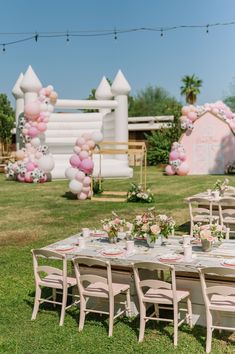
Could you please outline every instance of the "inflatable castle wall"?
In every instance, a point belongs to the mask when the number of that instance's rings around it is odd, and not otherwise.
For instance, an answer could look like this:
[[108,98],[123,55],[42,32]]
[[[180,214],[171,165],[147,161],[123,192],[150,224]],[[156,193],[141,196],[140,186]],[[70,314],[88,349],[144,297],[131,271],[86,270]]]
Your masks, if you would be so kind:
[[[105,77],[103,77],[95,93],[96,100],[85,100],[57,99],[55,106],[55,111],[51,114],[50,119],[47,125],[47,130],[42,134],[44,143],[48,146],[51,154],[53,155],[55,166],[51,173],[54,179],[65,178],[65,171],[68,166],[75,142],[78,137],[85,133],[101,132],[103,136],[104,141],[128,142],[128,95],[131,89],[129,84],[119,69],[111,87]],[[29,102],[35,99],[35,96],[43,86],[30,65],[25,74],[21,73],[14,87],[12,92],[16,100],[16,130],[17,150],[22,149],[22,144],[18,128],[19,124],[19,118],[24,112],[25,102]],[[122,177],[132,177],[133,171],[128,164],[128,157],[123,155],[101,156],[93,155],[94,165],[93,176],[97,176],[100,170],[102,177]],[[91,113],[82,113],[77,111],[83,109],[97,109],[99,112]]]

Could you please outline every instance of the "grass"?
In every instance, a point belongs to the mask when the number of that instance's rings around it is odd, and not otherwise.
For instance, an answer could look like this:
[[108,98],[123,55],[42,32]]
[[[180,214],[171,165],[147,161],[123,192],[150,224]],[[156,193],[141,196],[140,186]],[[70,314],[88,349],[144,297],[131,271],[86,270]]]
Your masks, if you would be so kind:
[[[144,343],[138,344],[137,339],[139,322],[137,317],[130,320],[124,319],[115,323],[113,338],[107,338],[107,318],[92,315],[88,315],[83,332],[78,333],[78,318],[79,310],[74,308],[68,311],[63,328],[58,327],[58,313],[47,306],[42,308],[34,322],[30,321],[34,297],[34,282],[32,268],[31,249],[43,246],[78,232],[83,227],[100,227],[99,219],[109,215],[112,210],[117,211],[120,216],[131,217],[150,206],[155,206],[158,213],[166,213],[174,217],[178,225],[178,232],[185,232],[188,228],[188,208],[183,198],[212,187],[218,176],[204,176],[172,177],[164,176],[161,170],[154,167],[148,167],[148,184],[155,195],[155,202],[151,204],[78,201],[68,191],[68,181],[56,181],[42,185],[24,184],[5,181],[4,176],[0,174],[0,268],[1,272],[0,291],[0,353],[9,354],[37,354],[86,353],[90,354],[147,353],[204,353],[205,335],[205,329],[196,325],[192,331],[186,326],[181,327],[179,334],[179,344],[176,350],[173,346],[171,336],[173,332],[171,325],[159,325],[149,322],[147,325]],[[213,353],[235,353],[234,343],[235,337],[226,331],[219,335],[216,331],[213,335]],[[118,190],[127,191],[130,180],[115,181],[111,180],[104,182],[104,190]],[[230,181],[231,185],[235,186],[235,177],[231,176]],[[138,181],[138,170],[134,180]]]

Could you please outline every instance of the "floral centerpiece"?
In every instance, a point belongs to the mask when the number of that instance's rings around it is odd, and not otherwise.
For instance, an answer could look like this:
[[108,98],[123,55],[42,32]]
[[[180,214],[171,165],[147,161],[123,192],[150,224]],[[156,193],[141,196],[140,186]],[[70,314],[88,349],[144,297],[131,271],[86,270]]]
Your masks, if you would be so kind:
[[159,226],[161,231],[161,235],[167,238],[168,238],[169,235],[174,233],[175,222],[172,217],[168,217],[168,216],[163,214],[159,214],[157,217]]
[[154,201],[154,197],[152,192],[148,189],[145,190],[143,186],[132,183],[128,191],[127,196],[127,202],[138,202],[147,203],[151,203]]
[[222,240],[225,236],[226,232],[226,228],[220,225],[216,224],[211,224],[203,225],[199,223],[194,226],[193,231],[193,235],[198,239],[201,241],[202,247],[204,251],[210,251],[212,247],[213,243],[215,243]]
[[214,191],[219,191],[220,196],[223,196],[225,191],[227,191],[229,188],[229,179],[225,178],[223,181],[219,179],[218,178],[214,185],[212,189]]
[[126,223],[125,219],[121,219],[113,210],[112,215],[112,217],[101,220],[103,230],[107,232],[110,242],[115,243],[117,242],[118,232],[123,232],[126,225]]
[[128,223],[129,231],[133,238],[138,238],[147,239],[148,244],[153,247],[156,241],[156,240],[160,239],[160,235],[167,237],[171,234],[174,228],[175,223],[172,218],[165,215],[159,214],[161,215],[156,215],[154,208],[150,208],[142,214],[136,216],[132,223]]

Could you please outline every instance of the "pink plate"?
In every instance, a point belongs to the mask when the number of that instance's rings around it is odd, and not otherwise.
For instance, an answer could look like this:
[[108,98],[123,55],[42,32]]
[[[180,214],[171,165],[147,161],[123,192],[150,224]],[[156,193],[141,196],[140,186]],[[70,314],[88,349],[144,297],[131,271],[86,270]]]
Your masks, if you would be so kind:
[[62,252],[66,252],[70,251],[74,249],[74,246],[66,246],[64,247],[63,246],[56,248],[55,251]]

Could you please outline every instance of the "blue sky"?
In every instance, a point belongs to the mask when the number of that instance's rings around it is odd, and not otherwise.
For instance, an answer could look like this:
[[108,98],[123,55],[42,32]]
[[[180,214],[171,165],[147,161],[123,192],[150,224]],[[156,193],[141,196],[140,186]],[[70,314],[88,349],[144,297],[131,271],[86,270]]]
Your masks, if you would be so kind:
[[[6,93],[11,100],[11,90],[20,73],[25,71],[30,63],[44,85],[52,84],[58,93],[60,98],[76,98],[80,99],[88,97],[91,88],[97,87],[103,75],[113,80],[118,69],[122,70],[132,88],[132,95],[150,85],[163,87],[172,95],[183,102],[180,93],[181,78],[186,74],[195,74],[203,80],[203,86],[202,91],[198,99],[198,103],[213,102],[224,97],[230,90],[230,86],[235,76],[235,24],[234,26],[210,28],[208,35],[205,28],[199,29],[181,29],[166,33],[162,38],[158,32],[140,32],[118,35],[117,41],[112,37],[81,37],[71,38],[67,43],[65,38],[41,39],[37,42],[27,42],[8,47],[4,53],[0,50],[0,92]],[[0,32],[33,32],[114,29],[126,29],[140,27],[156,27],[180,25],[202,25],[210,23],[235,21],[235,0],[229,0],[115,0],[63,0],[37,1],[33,0],[11,1],[0,0]],[[0,34],[0,43],[19,38],[17,35],[7,36]]]

